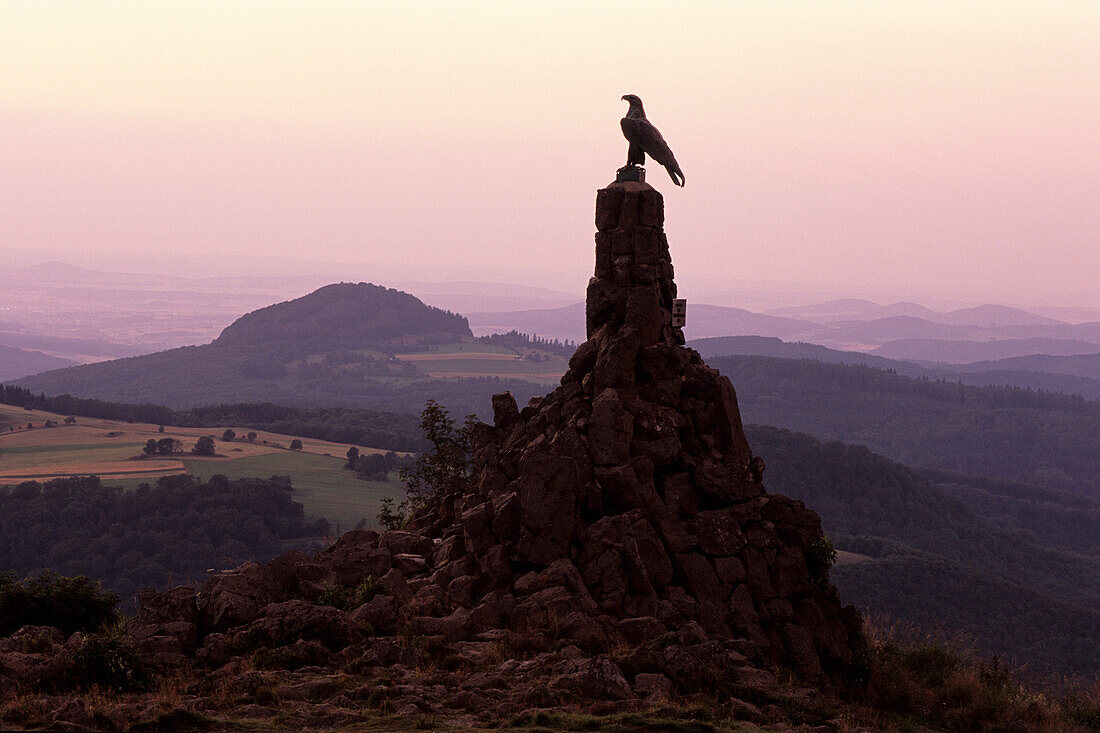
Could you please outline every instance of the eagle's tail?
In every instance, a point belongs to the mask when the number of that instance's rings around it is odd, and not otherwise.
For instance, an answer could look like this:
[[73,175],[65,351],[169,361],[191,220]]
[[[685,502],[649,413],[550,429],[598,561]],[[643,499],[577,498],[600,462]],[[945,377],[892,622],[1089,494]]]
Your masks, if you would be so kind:
[[685,180],[684,176],[678,165],[674,162],[664,165],[675,185],[682,187],[684,186]]

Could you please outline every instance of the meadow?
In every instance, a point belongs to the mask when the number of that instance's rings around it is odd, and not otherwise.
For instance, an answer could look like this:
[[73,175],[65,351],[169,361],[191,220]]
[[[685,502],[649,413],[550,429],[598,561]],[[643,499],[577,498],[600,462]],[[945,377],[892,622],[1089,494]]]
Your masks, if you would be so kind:
[[[186,473],[205,480],[218,473],[233,478],[288,475],[293,483],[295,500],[302,503],[308,516],[327,518],[334,531],[351,529],[363,518],[373,525],[382,497],[402,498],[401,484],[393,473],[384,481],[364,481],[342,468],[349,445],[301,437],[302,450],[289,450],[292,436],[228,425],[215,428],[185,428],[80,417],[71,424],[65,424],[66,416],[43,411],[0,405],[0,486],[78,475],[95,474],[108,483],[132,489],[143,483],[154,483],[158,477]],[[183,452],[167,456],[142,457],[142,450],[149,439],[159,440],[170,437],[180,442]],[[214,436],[216,456],[198,456],[189,452],[201,436]],[[220,440],[227,427],[238,435],[231,443]],[[384,452],[367,446],[358,446],[361,453]],[[245,438],[251,431],[257,434],[252,442]]]
[[[492,377],[503,379],[521,379],[541,384],[556,385],[568,367],[568,360],[560,356],[550,356],[544,351],[533,348],[511,347],[474,342],[435,345],[428,350],[394,355],[396,359],[415,364],[418,370],[433,378],[442,379]],[[523,357],[535,355],[538,360],[530,360]]]

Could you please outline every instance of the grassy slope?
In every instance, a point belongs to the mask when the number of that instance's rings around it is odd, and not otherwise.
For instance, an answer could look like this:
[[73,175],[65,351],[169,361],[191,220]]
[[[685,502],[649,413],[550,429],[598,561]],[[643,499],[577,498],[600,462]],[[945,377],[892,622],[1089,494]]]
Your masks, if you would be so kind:
[[[249,430],[233,425],[239,438],[231,443],[216,441],[217,457],[199,457],[186,453],[158,459],[128,460],[139,454],[148,439],[176,438],[187,451],[201,435],[220,436],[225,428],[189,428],[167,427],[162,434],[156,425],[78,417],[76,425],[61,425],[49,429],[41,427],[47,419],[61,424],[65,416],[0,405],[0,424],[6,432],[0,433],[0,485],[78,474],[97,473],[107,482],[133,488],[142,482],[154,481],[157,476],[187,473],[206,479],[217,473],[233,478],[252,476],[290,475],[295,489],[295,499],[301,502],[309,516],[322,516],[345,531],[365,517],[372,523],[383,496],[400,497],[401,491],[398,481],[374,482],[361,481],[342,468],[349,445],[305,438],[301,452],[286,449],[293,437],[259,430],[254,444],[241,439]],[[25,427],[29,421],[37,427],[29,431]],[[7,431],[7,426],[18,426],[16,431]],[[377,452],[361,446],[361,452]]]

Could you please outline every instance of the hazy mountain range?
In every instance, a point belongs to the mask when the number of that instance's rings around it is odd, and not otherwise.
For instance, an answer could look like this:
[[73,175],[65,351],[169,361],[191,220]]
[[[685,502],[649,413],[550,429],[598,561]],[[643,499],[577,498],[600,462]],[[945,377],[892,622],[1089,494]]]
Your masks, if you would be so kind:
[[[1100,354],[1100,321],[1073,323],[1006,306],[988,305],[940,313],[914,303],[897,303],[883,307],[868,301],[845,299],[804,307],[777,309],[762,314],[739,308],[689,303],[685,333],[690,340],[730,336],[766,336],[793,342],[807,342],[839,350],[864,352],[889,358],[931,363],[961,364],[1037,354],[1058,356]],[[564,307],[504,312],[467,313],[472,330],[478,334],[511,329],[553,338],[583,340],[584,305],[578,302]]]

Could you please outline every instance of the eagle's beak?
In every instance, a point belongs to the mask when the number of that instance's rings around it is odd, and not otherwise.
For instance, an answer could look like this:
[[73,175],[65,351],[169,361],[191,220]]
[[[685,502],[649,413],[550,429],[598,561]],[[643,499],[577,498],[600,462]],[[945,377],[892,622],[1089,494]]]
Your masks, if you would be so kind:
[[623,95],[620,99],[625,101],[627,99],[626,95]]

